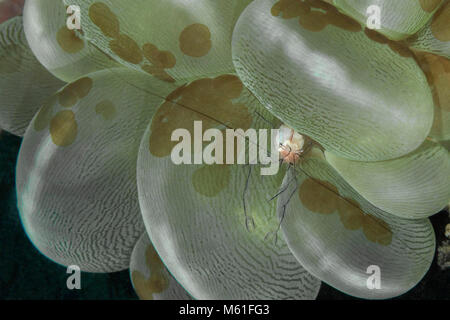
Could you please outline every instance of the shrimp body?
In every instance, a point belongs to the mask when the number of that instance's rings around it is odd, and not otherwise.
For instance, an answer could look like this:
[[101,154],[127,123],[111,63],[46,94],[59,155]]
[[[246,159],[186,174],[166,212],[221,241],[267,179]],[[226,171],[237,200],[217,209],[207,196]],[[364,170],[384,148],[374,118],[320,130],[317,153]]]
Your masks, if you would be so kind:
[[282,159],[284,163],[293,164],[297,163],[304,151],[305,143],[305,137],[292,129],[284,125],[282,125],[279,130],[279,133],[277,141],[279,145],[278,150],[279,150],[280,160]]

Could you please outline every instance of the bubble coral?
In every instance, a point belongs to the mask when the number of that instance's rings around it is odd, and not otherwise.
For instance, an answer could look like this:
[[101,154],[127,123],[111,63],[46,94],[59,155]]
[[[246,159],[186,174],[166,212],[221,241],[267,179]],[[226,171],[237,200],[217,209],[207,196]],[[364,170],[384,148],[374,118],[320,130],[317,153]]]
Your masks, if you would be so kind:
[[[435,252],[435,236],[428,217],[443,209],[450,201],[449,115],[450,51],[449,1],[377,1],[382,9],[381,29],[373,31],[365,26],[368,1],[270,0],[135,0],[131,3],[117,0],[34,0],[25,2],[24,14],[0,25],[0,86],[7,97],[0,102],[0,127],[24,136],[17,167],[17,191],[20,216],[30,240],[44,255],[62,265],[79,265],[84,272],[112,272],[130,268],[132,282],[140,298],[162,299],[181,298],[212,299],[315,299],[322,281],[352,296],[375,299],[397,297],[415,286],[428,270]],[[191,129],[194,120],[202,120],[205,128],[277,129],[281,123],[314,142],[310,149],[273,176],[260,177],[257,165],[174,165],[170,158],[170,133],[177,128]],[[66,29],[66,5],[78,5],[81,10],[81,30]],[[367,285],[369,267],[375,265],[381,269],[381,288],[373,290]]]

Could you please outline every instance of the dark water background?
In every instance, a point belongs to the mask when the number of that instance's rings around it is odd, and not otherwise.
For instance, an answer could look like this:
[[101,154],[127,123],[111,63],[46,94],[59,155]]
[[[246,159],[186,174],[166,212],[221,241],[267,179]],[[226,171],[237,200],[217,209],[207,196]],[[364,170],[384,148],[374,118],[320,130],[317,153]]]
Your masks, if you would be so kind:
[[[28,239],[22,227],[16,207],[16,198],[14,181],[16,160],[20,145],[22,139],[4,132],[0,132],[0,300],[7,299],[69,299],[73,300],[82,299],[105,299],[137,299],[132,287],[128,271],[104,274],[81,273],[81,290],[67,290],[66,283],[68,275],[65,268],[54,263],[39,253]],[[450,299],[450,269],[443,271],[437,266],[435,257],[432,266],[422,281],[414,289],[396,299]],[[431,218],[435,231],[438,245],[444,240],[444,227],[449,222],[448,213],[442,212]],[[344,300],[355,299],[336,290],[323,283],[318,298],[319,300],[328,299],[334,299]]]

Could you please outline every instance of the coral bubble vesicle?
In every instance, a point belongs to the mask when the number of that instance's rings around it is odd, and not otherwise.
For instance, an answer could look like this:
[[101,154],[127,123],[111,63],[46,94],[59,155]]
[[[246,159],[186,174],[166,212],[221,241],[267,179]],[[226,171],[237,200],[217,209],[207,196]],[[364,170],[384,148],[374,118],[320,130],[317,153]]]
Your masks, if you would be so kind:
[[[325,157],[310,157],[301,164],[302,170],[297,177],[299,188],[295,193],[296,184],[292,182],[292,171],[284,179],[282,190],[287,189],[280,196],[278,203],[278,215],[284,218],[282,229],[288,245],[293,253],[306,270],[328,284],[350,295],[368,299],[379,299],[395,297],[413,288],[422,278],[429,269],[434,255],[435,245],[435,238],[432,226],[428,219],[409,219],[396,217],[370,204],[362,197],[326,162]],[[382,271],[382,285],[376,291],[367,286],[367,269],[373,265],[378,266]]]
[[[87,18],[83,21],[83,31],[87,39],[97,47],[123,64],[131,68],[150,74],[159,79],[170,82],[178,81],[183,82],[208,76],[212,76],[234,71],[231,56],[231,38],[233,29],[238,17],[251,0],[222,0],[218,1],[202,0],[169,0],[165,1],[155,0],[133,0],[131,5],[128,1],[116,0],[101,1],[93,0],[63,0],[68,5],[72,4],[81,6],[81,15]],[[164,64],[165,57],[170,63]]]
[[[310,136],[328,150],[348,159],[368,161],[386,160],[403,156],[420,146],[429,133],[433,119],[433,100],[426,78],[411,54],[405,55],[380,36],[376,42],[361,28],[353,28],[339,12],[328,9],[326,14],[317,6],[311,6],[305,11],[287,6],[280,6],[277,0],[255,0],[245,10],[238,21],[233,38],[233,57],[237,72],[243,82],[271,112],[292,128]],[[317,28],[316,19],[305,18],[314,13],[320,14],[320,19],[324,21],[323,26]],[[289,10],[295,10],[295,15]]]
[[[17,160],[15,184],[19,217],[28,238],[41,254],[60,265],[79,267],[80,271],[106,273],[129,269],[129,279],[139,299],[226,299],[231,300],[316,299],[323,282],[343,293],[363,299],[395,298],[414,288],[431,269],[436,248],[436,235],[428,217],[443,210],[450,203],[450,0],[26,0],[23,15],[0,24],[0,129],[23,137]],[[438,265],[445,265],[445,249],[439,248]],[[0,1],[0,22],[5,5]]]
[[[274,195],[277,191],[283,175],[282,171],[277,175],[261,178],[258,167],[226,164],[202,165],[176,165],[172,162],[169,149],[162,148],[168,144],[173,128],[183,128],[191,132],[195,120],[204,120],[203,130],[220,126],[223,122],[233,128],[269,128],[274,119],[242,85],[237,76],[225,74],[217,77],[196,80],[170,93],[155,115],[142,140],[138,160],[137,177],[142,215],[151,240],[170,272],[195,299],[315,299],[321,282],[305,271],[292,255],[281,237],[278,246],[264,237],[278,226],[275,211],[275,202],[267,203],[267,198]],[[247,178],[249,182],[248,213],[241,205]],[[266,266],[270,266],[270,272],[266,272]]]
[[56,78],[41,65],[34,55],[28,44],[23,28],[23,21],[22,17],[15,17],[5,22],[0,25],[0,86],[1,90],[0,107],[0,128],[17,135],[22,136],[34,115],[47,98],[65,84]]
[[376,7],[379,11],[380,27],[378,31],[393,40],[402,40],[415,33],[428,22],[434,13],[444,1],[444,0],[353,0],[334,0],[335,5],[346,14],[352,17],[364,25],[366,25],[374,11],[370,9]]
[[168,93],[174,90],[172,86],[136,71],[119,68],[100,71],[81,78],[64,87],[46,102],[29,126],[24,138],[17,166],[17,192],[19,213],[25,229],[31,241],[45,256],[63,265],[78,265],[83,271],[98,272],[113,272],[128,268],[133,247],[144,230],[139,208],[136,181],[136,171],[137,155],[140,137],[162,98],[148,94],[146,90]]
[[70,82],[86,74],[107,68],[115,67],[116,63],[111,58],[84,39],[84,33],[80,20],[80,29],[69,29],[66,22],[69,18],[66,7],[61,0],[35,0],[31,1],[26,1],[24,9],[24,28],[27,39],[34,54],[42,65],[46,67],[49,71],[57,77],[65,81]]

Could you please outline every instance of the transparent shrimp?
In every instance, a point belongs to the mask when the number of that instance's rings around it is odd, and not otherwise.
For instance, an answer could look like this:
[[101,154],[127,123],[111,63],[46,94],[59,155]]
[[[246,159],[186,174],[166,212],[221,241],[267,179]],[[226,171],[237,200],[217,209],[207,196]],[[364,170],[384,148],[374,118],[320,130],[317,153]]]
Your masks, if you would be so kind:
[[298,183],[295,170],[296,165],[302,160],[304,155],[310,150],[314,142],[309,138],[296,132],[292,129],[284,125],[282,125],[279,130],[279,135],[277,139],[279,146],[280,163],[285,163],[289,165],[289,170],[292,170],[292,174],[293,178],[284,185],[276,195],[275,195],[268,201],[272,201],[286,191],[293,182],[297,185],[289,196],[287,201],[282,206],[282,211],[279,222],[275,230],[267,233],[264,239],[267,240],[273,237],[276,247],[278,244],[278,234],[285,216],[286,208],[293,195],[294,195],[298,188]]

